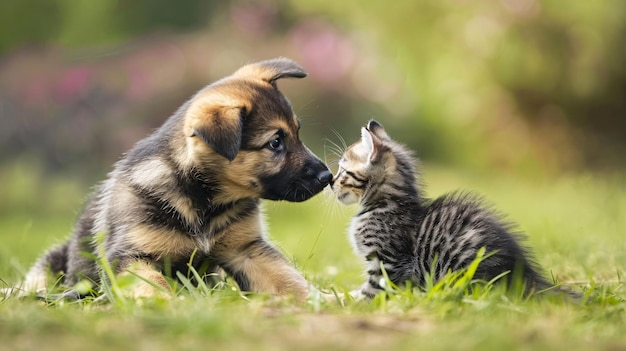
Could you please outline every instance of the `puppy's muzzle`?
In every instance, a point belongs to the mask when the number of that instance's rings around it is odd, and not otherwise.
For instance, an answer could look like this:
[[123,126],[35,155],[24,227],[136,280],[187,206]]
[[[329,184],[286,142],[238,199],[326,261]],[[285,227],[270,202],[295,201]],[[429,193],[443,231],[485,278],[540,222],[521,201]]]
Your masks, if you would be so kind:
[[317,181],[321,184],[323,188],[330,183],[333,177],[332,173],[326,168],[318,172],[315,177],[316,177]]
[[292,168],[288,165],[283,168],[279,173],[263,178],[264,189],[263,198],[273,200],[284,200],[294,202],[299,202],[307,200],[320,192],[329,184],[332,179],[332,174],[326,165],[316,156],[309,152],[308,159],[302,167],[296,168]]
[[293,190],[294,190],[292,196],[288,196],[287,200],[297,202],[306,200],[323,190],[328,185],[332,179],[332,174],[326,165],[319,159],[315,158],[304,170],[303,175],[294,185]]

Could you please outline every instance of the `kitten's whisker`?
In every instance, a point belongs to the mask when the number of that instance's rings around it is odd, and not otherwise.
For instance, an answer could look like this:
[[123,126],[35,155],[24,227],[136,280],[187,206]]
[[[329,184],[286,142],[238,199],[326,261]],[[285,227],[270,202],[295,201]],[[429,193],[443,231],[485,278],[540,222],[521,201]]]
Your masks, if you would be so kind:
[[[338,145],[329,139],[324,139],[325,142],[324,147],[324,158],[323,156],[324,161],[331,169],[331,172],[335,173],[337,169],[332,169],[333,167],[337,165],[341,156],[343,152]],[[330,155],[326,152],[330,150]]]
[[329,143],[331,145],[327,145],[329,148],[332,147],[332,151],[333,150],[339,154],[344,153],[342,152],[346,149],[345,148],[328,138],[325,138],[324,141]]
[[[331,140],[329,139],[324,139],[325,144],[324,145],[325,150],[328,149],[334,155],[340,158],[344,150],[338,145]],[[329,143],[331,145],[329,145],[325,143]]]
[[338,131],[333,128],[331,128],[331,130],[339,140],[342,146],[344,146],[340,149],[344,150],[347,149],[347,145],[345,140]]
[[324,216],[328,218],[335,219],[341,218],[345,217],[345,211],[347,207],[341,206],[337,200],[335,195],[330,188],[324,190]]

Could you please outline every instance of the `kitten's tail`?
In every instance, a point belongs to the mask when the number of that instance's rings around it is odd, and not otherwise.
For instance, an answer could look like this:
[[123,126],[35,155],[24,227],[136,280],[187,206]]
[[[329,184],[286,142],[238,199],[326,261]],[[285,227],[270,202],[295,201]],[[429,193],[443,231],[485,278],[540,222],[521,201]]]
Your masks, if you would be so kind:
[[525,269],[524,276],[524,280],[526,284],[526,293],[529,295],[542,295],[549,294],[551,295],[556,294],[562,296],[575,303],[582,303],[584,296],[583,294],[564,286],[552,283],[542,275],[535,269],[529,266]]

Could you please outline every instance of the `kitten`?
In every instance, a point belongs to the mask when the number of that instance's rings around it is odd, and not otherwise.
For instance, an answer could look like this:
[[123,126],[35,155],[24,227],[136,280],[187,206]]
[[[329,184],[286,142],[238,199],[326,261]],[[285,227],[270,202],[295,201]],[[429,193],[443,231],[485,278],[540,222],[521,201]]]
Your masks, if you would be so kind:
[[432,201],[424,198],[416,169],[417,161],[409,149],[390,139],[380,123],[371,119],[366,128],[361,128],[361,140],[348,147],[339,162],[339,169],[331,184],[339,202],[346,204],[360,203],[360,211],[353,217],[349,231],[350,239],[356,253],[366,261],[368,279],[355,295],[371,298],[383,290],[383,279],[382,264],[390,280],[397,285],[402,285],[409,281],[416,286],[424,286],[426,275],[431,273],[435,282],[451,271],[457,271],[465,268],[476,259],[478,251],[484,247],[487,256],[480,262],[474,277],[488,281],[504,273],[511,284],[511,277],[520,277],[524,284],[526,293],[547,289],[553,285],[541,275],[528,250],[520,243],[521,235],[512,231],[512,226],[482,204],[478,197],[465,193],[454,193],[442,196]]

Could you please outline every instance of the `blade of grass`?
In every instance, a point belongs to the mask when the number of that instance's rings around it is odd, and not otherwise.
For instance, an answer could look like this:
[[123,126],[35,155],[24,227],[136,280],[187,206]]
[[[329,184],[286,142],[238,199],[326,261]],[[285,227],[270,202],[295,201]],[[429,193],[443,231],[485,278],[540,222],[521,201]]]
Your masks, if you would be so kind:
[[100,273],[101,279],[101,288],[105,294],[109,299],[110,302],[120,307],[127,307],[129,303],[123,294],[123,292],[118,283],[112,267],[107,258],[104,244],[105,236],[105,232],[96,233],[96,242],[98,255],[97,262],[101,269]]

